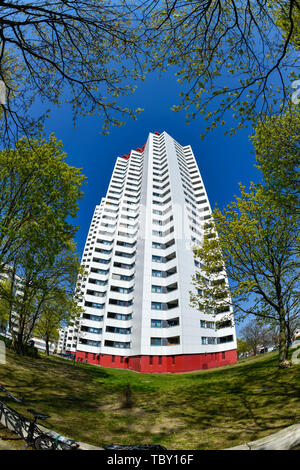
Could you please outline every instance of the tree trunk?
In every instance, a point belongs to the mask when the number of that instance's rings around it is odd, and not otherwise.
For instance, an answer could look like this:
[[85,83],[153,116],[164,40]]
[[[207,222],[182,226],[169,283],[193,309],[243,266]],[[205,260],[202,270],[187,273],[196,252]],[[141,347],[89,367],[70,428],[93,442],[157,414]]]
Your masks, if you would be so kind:
[[292,340],[292,335],[290,325],[290,323],[288,319],[286,323],[287,335],[287,349],[288,349],[290,344]]
[[281,310],[280,315],[280,324],[279,345],[279,367],[285,367],[288,355],[287,339],[286,328],[286,324],[284,314]]
[[46,353],[48,357],[50,355],[49,346],[49,337],[50,336],[46,335],[45,339],[46,349]]
[[22,334],[18,333],[16,339],[15,337],[14,345],[14,349],[16,353],[20,355],[24,355],[24,350],[23,339]]

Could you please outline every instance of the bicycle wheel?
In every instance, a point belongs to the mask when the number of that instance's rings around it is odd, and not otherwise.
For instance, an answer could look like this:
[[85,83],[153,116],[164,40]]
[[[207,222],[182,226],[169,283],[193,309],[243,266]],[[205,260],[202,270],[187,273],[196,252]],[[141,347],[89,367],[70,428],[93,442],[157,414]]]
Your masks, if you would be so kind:
[[34,440],[34,448],[37,450],[52,450],[54,447],[54,442],[52,438],[46,435],[41,435]]

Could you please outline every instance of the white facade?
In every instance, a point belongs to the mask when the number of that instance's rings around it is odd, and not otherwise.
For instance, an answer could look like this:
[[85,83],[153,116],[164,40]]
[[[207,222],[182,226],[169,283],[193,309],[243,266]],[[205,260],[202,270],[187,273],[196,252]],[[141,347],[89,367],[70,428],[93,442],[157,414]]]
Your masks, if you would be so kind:
[[[44,339],[34,337],[30,340],[34,342],[34,345],[39,351],[46,352],[46,343]],[[52,355],[56,349],[56,347],[54,343],[50,343],[49,346],[49,351]]]
[[[14,284],[14,295],[18,297],[23,297],[23,279],[19,276],[15,275]],[[11,339],[12,336],[10,332],[8,319],[5,323],[3,320],[0,324],[0,334]],[[18,331],[18,316],[16,312],[12,310],[11,315],[11,327],[15,333]],[[10,267],[4,272],[0,273],[0,282],[11,281],[12,277]]]
[[[99,355],[115,355],[127,357],[140,356],[175,356],[203,354],[236,350],[236,338],[234,326],[216,330],[216,322],[228,315],[228,311],[215,316],[202,313],[190,306],[189,295],[192,277],[197,269],[191,247],[201,243],[204,223],[210,219],[211,209],[202,179],[194,156],[190,146],[181,146],[164,131],[161,135],[150,133],[144,148],[131,151],[129,156],[119,157],[116,162],[106,196],[95,209],[82,257],[82,263],[86,269],[86,275],[79,282],[85,313],[80,318],[78,335],[67,334],[66,351]],[[223,271],[219,277],[227,277]]]

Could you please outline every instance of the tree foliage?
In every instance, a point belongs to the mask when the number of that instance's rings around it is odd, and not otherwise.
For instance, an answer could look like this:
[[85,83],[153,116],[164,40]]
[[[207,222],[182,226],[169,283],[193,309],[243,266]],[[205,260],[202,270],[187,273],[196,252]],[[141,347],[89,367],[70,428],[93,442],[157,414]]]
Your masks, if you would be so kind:
[[188,122],[201,113],[209,123],[206,132],[224,124],[228,111],[236,120],[236,125],[227,131],[232,133],[265,115],[281,111],[289,99],[292,80],[296,78],[299,65],[299,27],[300,5],[299,0],[250,1],[220,0],[191,1],[185,0],[148,0],[141,2],[125,0],[115,3],[110,0],[34,1],[1,1],[0,23],[1,28],[0,47],[0,79],[6,84],[8,103],[2,106],[2,138],[15,134],[34,132],[38,124],[30,112],[31,106],[37,97],[50,106],[66,102],[72,106],[74,121],[78,115],[94,114],[102,116],[103,132],[107,133],[110,125],[123,125],[123,116],[137,117],[141,109],[133,110],[123,104],[123,98],[134,91],[136,80],[144,80],[146,69],[162,71],[174,66],[179,83],[184,85],[179,105],[174,105],[173,110],[185,110]]
[[247,342],[239,338],[237,338],[237,355],[238,357],[248,352],[250,348],[250,347],[247,343]]
[[80,314],[82,310],[74,299],[73,292],[67,292],[63,289],[55,289],[50,291],[47,299],[42,308],[40,316],[34,328],[34,335],[45,340],[46,346],[46,352],[49,356],[50,348],[50,344],[52,343],[56,344],[59,337],[59,331],[63,323],[64,324],[69,324],[75,320]]
[[18,141],[15,148],[0,151],[0,272],[13,262],[23,248],[30,247],[29,243],[33,243],[38,247],[40,241],[50,254],[57,252],[74,236],[77,228],[70,222],[71,218],[75,217],[78,209],[78,201],[83,195],[81,188],[85,178],[79,169],[69,166],[65,161],[66,155],[62,150],[62,143],[57,140],[53,134],[47,139],[29,140],[25,138]]
[[[194,256],[198,261],[200,269],[192,277],[192,282],[195,288],[194,291],[190,291],[190,298],[192,306],[203,312],[214,315],[218,315],[219,313],[223,313],[222,317],[223,321],[230,321],[232,316],[231,307],[231,300],[229,286],[227,280],[223,256],[219,240],[213,223],[209,222],[204,225],[204,229],[202,245],[193,247]],[[225,315],[223,314],[229,312]]]
[[10,308],[9,297],[10,290],[11,288],[9,279],[3,279],[0,283],[0,330],[2,329],[6,329],[7,324],[8,324]]
[[271,329],[266,325],[264,325],[256,319],[248,321],[246,325],[244,325],[240,332],[241,336],[245,341],[250,349],[253,351],[254,355],[257,355],[259,352],[259,347],[265,348],[273,343],[273,339]]
[[299,175],[300,155],[300,111],[295,107],[294,109],[288,109],[283,115],[275,115],[271,117],[266,117],[263,121],[259,121],[255,129],[255,133],[251,140],[254,146],[258,167],[262,172],[265,184],[265,189],[269,191],[270,195],[276,200],[278,204],[284,204],[289,212],[294,213],[299,211],[299,205],[300,183]]
[[9,319],[9,326],[15,348],[21,354],[24,349],[24,345],[30,338],[36,324],[56,293],[61,299],[64,294],[66,299],[73,295],[80,264],[73,239],[77,227],[73,225],[72,220],[77,214],[79,200],[83,194],[81,188],[85,178],[79,169],[69,166],[65,161],[66,156],[62,149],[62,143],[57,141],[53,134],[47,139],[30,140],[24,138],[17,142],[16,148],[0,151],[0,272],[4,273],[9,282],[9,289],[1,289],[0,298],[8,305]]
[[141,34],[135,20],[136,5],[132,2],[121,1],[116,4],[109,0],[76,0],[59,2],[55,0],[41,1],[5,1],[1,2],[0,23],[0,79],[5,83],[7,92],[7,104],[2,106],[2,138],[9,139],[20,133],[30,137],[37,125],[29,112],[32,104],[37,97],[48,104],[59,105],[63,100],[72,106],[74,119],[77,115],[96,114],[103,116],[103,131],[106,132],[111,124],[122,125],[121,116],[128,115],[135,119],[140,110],[134,111],[119,103],[117,98],[134,92],[133,80],[144,77],[143,66],[140,59],[141,49]]
[[[233,303],[235,312],[238,318],[244,318],[250,314],[266,322],[275,322],[280,330],[280,364],[287,358],[288,346],[286,338],[288,323],[291,319],[299,316],[299,273],[296,268],[294,249],[299,241],[297,217],[288,213],[285,207],[277,204],[267,191],[261,186],[252,185],[247,193],[246,188],[240,185],[240,195],[222,211],[216,208],[214,212],[214,229],[219,236],[208,240],[214,240],[207,244],[204,239],[202,246],[195,248],[194,252],[202,267],[202,272],[210,269],[212,258],[214,263],[220,263],[220,255],[224,260],[229,280],[232,299],[224,297],[221,302]],[[217,299],[219,287],[217,288],[210,282],[204,295],[215,303]],[[195,297],[203,297],[204,284],[199,287],[203,291]],[[197,289],[197,280],[193,282]]]
[[77,311],[74,305],[73,299],[77,276],[80,272],[80,261],[77,255],[74,243],[70,240],[66,246],[58,252],[49,251],[48,246],[41,243],[35,245],[29,242],[27,247],[20,250],[10,270],[9,275],[13,288],[6,300],[10,304],[9,329],[15,350],[22,355],[25,345],[32,336],[37,327],[46,338],[47,346],[55,328],[59,327],[60,321],[72,319],[73,312]]
[[231,135],[236,129],[246,127],[250,123],[256,122],[257,118],[279,112],[289,100],[292,78],[296,75],[299,68],[300,58],[295,49],[299,43],[299,19],[300,4],[298,0],[272,1],[233,1],[210,0],[198,2],[183,0],[166,0],[162,2],[152,1],[153,9],[151,18],[155,39],[151,38],[153,49],[153,68],[164,69],[175,65],[178,80],[184,87],[179,105],[174,106],[175,111],[186,110],[187,122],[202,114],[209,124],[204,131],[212,130],[219,124],[224,125],[227,110],[236,120],[236,125],[228,131]]

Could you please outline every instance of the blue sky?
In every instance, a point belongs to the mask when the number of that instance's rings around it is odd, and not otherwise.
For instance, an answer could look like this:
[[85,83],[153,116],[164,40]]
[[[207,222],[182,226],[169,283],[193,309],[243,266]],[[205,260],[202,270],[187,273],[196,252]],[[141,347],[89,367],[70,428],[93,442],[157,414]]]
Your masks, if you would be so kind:
[[55,133],[56,137],[62,140],[64,149],[67,154],[67,162],[71,165],[81,168],[88,181],[84,188],[85,193],[84,199],[80,202],[78,216],[74,223],[80,226],[76,236],[78,251],[82,253],[90,222],[95,206],[105,194],[107,189],[116,158],[128,153],[132,149],[142,146],[146,141],[149,132],[160,131],[166,131],[182,145],[191,145],[195,154],[212,207],[217,203],[220,208],[232,201],[238,190],[238,182],[248,185],[250,181],[259,181],[259,172],[254,168],[255,160],[253,150],[248,138],[251,129],[241,130],[233,137],[225,136],[223,127],[212,132],[202,140],[200,136],[207,124],[201,115],[187,126],[185,112],[175,112],[171,110],[172,105],[178,104],[180,87],[172,73],[168,72],[159,79],[157,75],[153,74],[143,83],[137,83],[138,88],[134,95],[126,99],[126,106],[135,108],[140,107],[145,109],[136,122],[128,118],[126,125],[120,128],[113,128],[107,137],[100,133],[102,124],[101,117],[89,116],[79,119],[74,130],[71,111],[67,106],[52,109],[50,116],[46,124],[45,131],[47,135],[51,132]]

